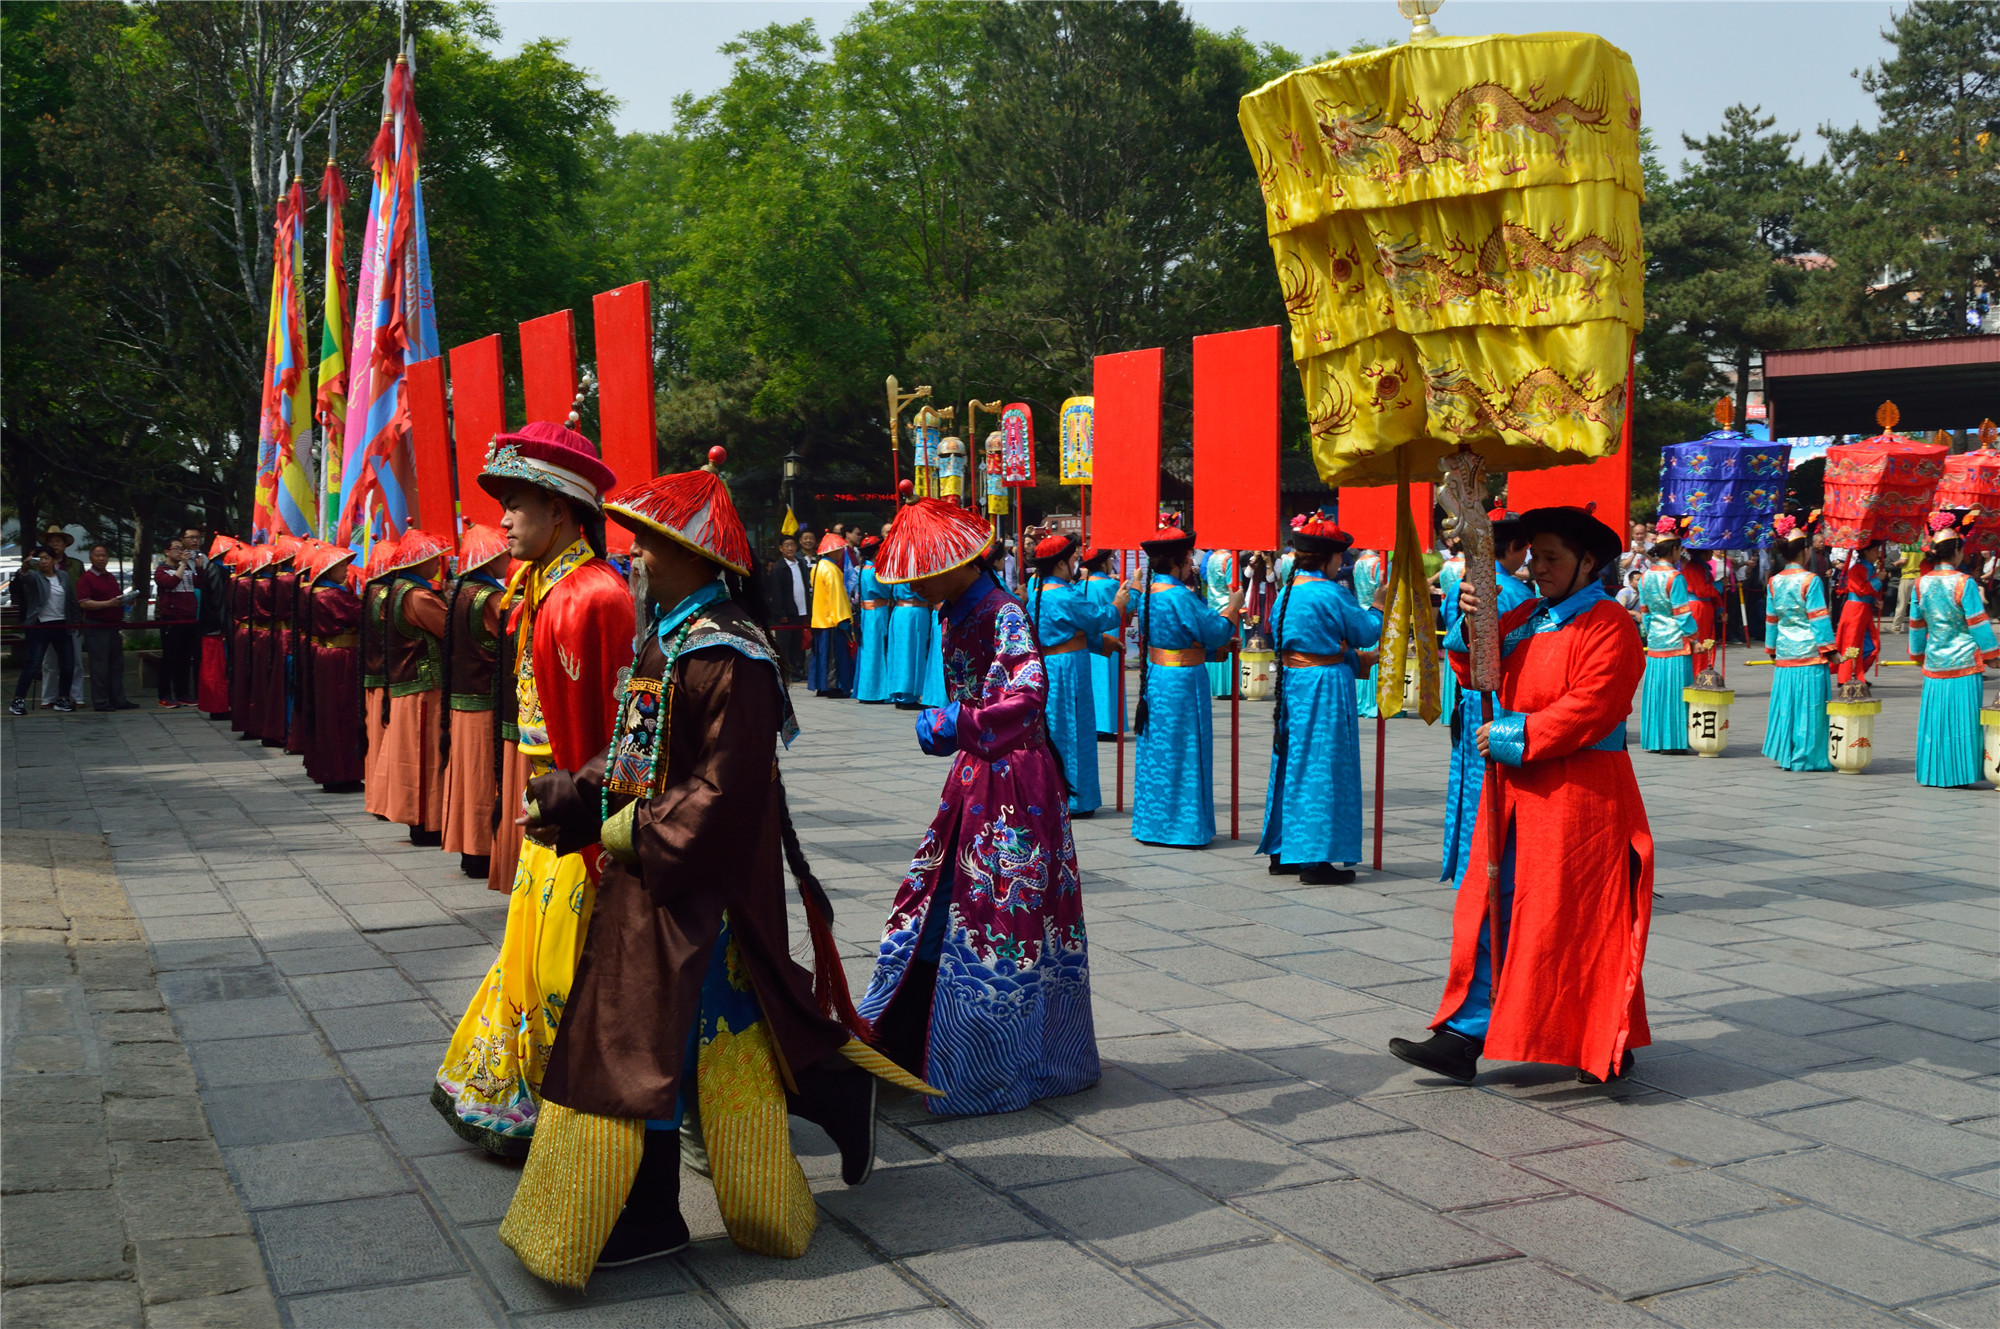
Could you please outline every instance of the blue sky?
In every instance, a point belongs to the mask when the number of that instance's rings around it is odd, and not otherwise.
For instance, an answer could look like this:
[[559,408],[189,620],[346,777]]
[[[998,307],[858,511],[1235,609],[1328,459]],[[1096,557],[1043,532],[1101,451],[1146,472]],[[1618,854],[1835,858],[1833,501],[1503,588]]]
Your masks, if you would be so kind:
[[[1896,7],[1885,0],[1597,0],[1587,3],[1510,0],[1448,0],[1434,21],[1448,35],[1588,29],[1605,37],[1633,55],[1640,76],[1646,116],[1670,170],[1681,157],[1680,134],[1704,135],[1719,126],[1724,108],[1737,102],[1762,105],[1783,130],[1801,132],[1800,149],[1809,160],[1820,157],[1819,124],[1873,124],[1873,105],[1852,73],[1878,61],[1889,49],[1880,36]],[[672,100],[681,92],[707,93],[727,82],[731,66],[716,48],[742,30],[811,16],[826,35],[840,30],[861,4],[787,0],[527,0],[495,5],[506,51],[540,36],[567,39],[571,58],[592,71],[621,104],[616,120],[620,130],[664,131],[672,127]],[[1195,0],[1187,6],[1198,22],[1219,30],[1241,28],[1256,42],[1276,42],[1307,56],[1363,38],[1386,44],[1408,32],[1390,0]]]

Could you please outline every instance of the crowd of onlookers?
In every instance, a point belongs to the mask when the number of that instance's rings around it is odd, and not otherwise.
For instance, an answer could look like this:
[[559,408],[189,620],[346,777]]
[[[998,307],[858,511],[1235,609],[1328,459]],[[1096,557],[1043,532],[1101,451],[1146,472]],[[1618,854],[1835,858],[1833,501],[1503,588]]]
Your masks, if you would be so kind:
[[51,525],[34,544],[24,545],[22,565],[9,582],[9,599],[19,614],[21,670],[8,710],[16,716],[25,714],[39,693],[41,707],[71,713],[87,698],[95,711],[134,709],[126,690],[126,634],[137,630],[159,635],[158,706],[168,709],[194,705],[202,574],[206,566],[204,531],[191,527],[168,541],[152,574],[151,618],[142,617],[148,598],[141,587],[126,587],[110,568],[111,548],[100,543],[89,548],[89,564],[69,553],[74,541],[64,529]]

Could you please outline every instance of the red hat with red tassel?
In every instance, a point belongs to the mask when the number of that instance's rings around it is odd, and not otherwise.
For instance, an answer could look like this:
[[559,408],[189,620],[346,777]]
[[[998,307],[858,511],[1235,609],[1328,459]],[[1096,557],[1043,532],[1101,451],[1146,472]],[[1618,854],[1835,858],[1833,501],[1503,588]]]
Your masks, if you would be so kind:
[[715,470],[727,456],[720,446],[710,449],[710,467],[666,475],[613,492],[605,501],[605,514],[634,531],[643,528],[656,532],[735,573],[748,576],[753,558],[747,534],[720,475]]
[[508,554],[507,537],[505,532],[494,526],[479,524],[468,527],[459,540],[459,570],[461,574],[477,570]]
[[381,570],[370,570],[371,579],[418,567],[452,552],[452,545],[441,537],[412,526],[406,529],[402,536],[383,557]]
[[908,503],[897,512],[876,559],[876,580],[886,584],[900,584],[937,576],[963,566],[980,557],[992,545],[993,535],[985,520],[953,502],[924,497]]

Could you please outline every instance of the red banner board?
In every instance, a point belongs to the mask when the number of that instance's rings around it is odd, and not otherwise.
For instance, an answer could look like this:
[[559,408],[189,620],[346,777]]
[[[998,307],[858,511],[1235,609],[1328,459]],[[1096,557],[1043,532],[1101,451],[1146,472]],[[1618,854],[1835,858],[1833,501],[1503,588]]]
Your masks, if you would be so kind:
[[1508,474],[1506,507],[1519,513],[1538,507],[1560,506],[1591,507],[1595,517],[1618,533],[1622,545],[1628,544],[1631,490],[1631,451],[1623,446],[1618,453],[1584,463]]
[[1098,547],[1128,549],[1152,537],[1158,528],[1163,362],[1161,347],[1095,357],[1093,374],[1094,418],[1094,461],[1092,539]]
[[[593,304],[601,453],[622,486],[650,479],[656,474],[656,406],[649,284],[642,281],[596,295]],[[614,553],[629,549],[631,533],[615,522],[607,524],[607,539]]]
[[1193,518],[1200,543],[1207,548],[1250,550],[1271,548],[1279,537],[1279,438],[1280,328],[1271,326],[1196,337],[1193,341]]
[[417,483],[416,524],[427,532],[455,540],[456,534],[450,428],[448,418],[442,356],[408,364],[404,388],[408,392],[412,431],[412,448]]
[[459,510],[463,525],[498,525],[500,506],[476,483],[489,445],[506,427],[501,337],[496,334],[453,348],[449,353],[454,450]]
[[572,311],[563,310],[521,323],[522,373],[527,421],[565,422],[574,405],[577,388],[577,356]]
[[[1355,549],[1393,550],[1396,543],[1397,485],[1341,488],[1338,492],[1338,521],[1341,528],[1353,536]],[[1433,491],[1429,483],[1413,483],[1410,487],[1412,515],[1422,548],[1432,548],[1431,516]]]

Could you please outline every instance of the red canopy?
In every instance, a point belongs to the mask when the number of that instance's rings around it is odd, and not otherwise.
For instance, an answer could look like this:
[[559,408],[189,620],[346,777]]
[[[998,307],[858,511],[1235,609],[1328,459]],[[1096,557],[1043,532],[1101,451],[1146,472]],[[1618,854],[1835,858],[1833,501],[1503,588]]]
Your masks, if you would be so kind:
[[1935,495],[1935,507],[1956,509],[1979,508],[1980,516],[1970,524],[1967,541],[1970,551],[1983,554],[2000,547],[2000,449],[1987,447],[1970,452],[1948,456],[1943,463],[1943,477]]
[[1827,542],[1835,547],[1861,548],[1875,539],[1895,543],[1921,543],[1925,536],[1925,520],[1944,473],[1948,448],[1887,432],[1855,444],[1831,446],[1826,453],[1824,527]]

